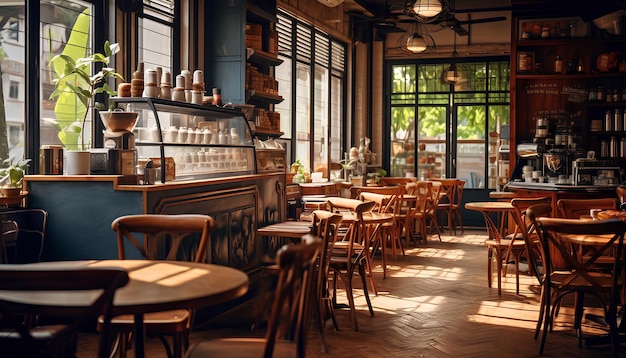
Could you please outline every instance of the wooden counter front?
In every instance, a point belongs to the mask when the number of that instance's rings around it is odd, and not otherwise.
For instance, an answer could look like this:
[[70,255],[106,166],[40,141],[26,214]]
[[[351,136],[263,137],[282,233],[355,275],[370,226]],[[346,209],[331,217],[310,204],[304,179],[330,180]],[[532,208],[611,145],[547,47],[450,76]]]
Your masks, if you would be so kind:
[[250,272],[257,269],[267,248],[255,236],[256,228],[286,220],[285,177],[284,171],[260,174],[237,176],[226,178],[173,182],[150,185],[128,185],[125,177],[112,175],[90,176],[34,175],[26,176],[24,182],[29,194],[29,206],[44,209],[49,213],[47,231],[41,260],[117,259],[117,246],[115,234],[111,228],[112,221],[119,216],[133,214],[173,214],[194,213],[211,215],[217,223],[212,233],[207,256],[209,262],[235,267]]
[[552,208],[553,216],[558,216],[557,201],[560,199],[583,199],[606,198],[613,198],[617,197],[615,186],[597,186],[585,185],[583,186],[563,185],[548,183],[534,183],[510,182],[508,185],[509,190],[514,193],[516,197],[550,197],[552,200]]

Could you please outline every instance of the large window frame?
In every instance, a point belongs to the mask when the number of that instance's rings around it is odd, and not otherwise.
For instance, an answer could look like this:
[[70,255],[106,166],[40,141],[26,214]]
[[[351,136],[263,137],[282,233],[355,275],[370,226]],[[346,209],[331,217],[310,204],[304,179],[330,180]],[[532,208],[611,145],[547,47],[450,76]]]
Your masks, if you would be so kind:
[[346,136],[345,131],[347,80],[347,44],[333,37],[319,28],[279,8],[277,28],[279,33],[279,56],[284,62],[276,68],[276,79],[279,84],[279,92],[285,99],[282,103],[275,105],[274,109],[280,113],[281,121],[281,129],[285,134],[282,138],[291,141],[291,161],[300,160],[304,167],[313,171],[322,171],[324,178],[338,178],[340,170],[332,171],[338,168],[345,150]]
[[[497,147],[493,140],[494,133],[501,133],[503,125],[509,124],[510,102],[509,88],[510,74],[508,57],[470,58],[456,63],[467,72],[465,83],[447,84],[442,79],[442,75],[449,64],[449,60],[396,60],[386,62],[387,93],[391,93],[386,99],[386,125],[389,130],[388,160],[390,176],[415,176],[421,179],[448,177],[461,177],[468,181],[467,189],[496,189],[497,183],[493,177],[497,175],[493,165],[498,159]],[[478,163],[471,163],[472,169],[463,168],[469,157]],[[436,134],[424,138],[423,133],[429,130]],[[464,162],[457,159],[468,156]]]

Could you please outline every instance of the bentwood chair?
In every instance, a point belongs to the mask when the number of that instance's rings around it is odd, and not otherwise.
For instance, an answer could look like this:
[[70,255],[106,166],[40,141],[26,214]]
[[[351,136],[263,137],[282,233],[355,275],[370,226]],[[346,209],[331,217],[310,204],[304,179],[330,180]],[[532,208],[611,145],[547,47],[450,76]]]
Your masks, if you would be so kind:
[[358,326],[356,316],[356,308],[354,303],[353,290],[353,279],[356,271],[361,278],[364,295],[369,309],[370,315],[374,315],[373,309],[368,292],[366,278],[366,271],[368,271],[370,276],[370,284],[374,292],[376,292],[371,267],[368,260],[369,256],[369,249],[368,244],[363,242],[363,236],[366,235],[367,229],[363,219],[363,214],[372,210],[375,204],[374,202],[370,201],[363,202],[355,199],[335,198],[329,198],[330,211],[342,213],[346,213],[353,217],[352,223],[347,224],[341,220],[344,227],[343,235],[335,243],[330,260],[330,272],[333,277],[333,304],[336,304],[336,292],[338,278],[342,281],[344,285],[352,318],[353,326],[354,331],[358,331]]
[[441,191],[443,194],[437,206],[437,214],[441,213],[441,216],[447,218],[447,222],[450,233],[456,235],[457,220],[459,224],[462,232],[463,232],[463,224],[460,212],[464,185],[465,185],[465,181],[460,179],[432,179],[433,181],[437,181],[442,183]]
[[307,337],[311,314],[310,307],[315,288],[315,263],[322,249],[322,241],[314,235],[305,235],[302,239],[302,243],[297,245],[285,245],[277,252],[277,262],[280,267],[276,292],[267,331],[264,338],[225,338],[205,341],[192,345],[186,354],[186,358],[222,357],[305,357]]
[[[579,341],[579,347],[582,346],[582,317],[584,301],[584,295],[589,294],[597,299],[604,311],[604,319],[608,325],[614,356],[619,356],[619,333],[617,323],[617,308],[623,283],[623,243],[626,223],[618,219],[604,220],[591,220],[548,218],[536,219],[537,231],[543,247],[546,272],[543,288],[542,303],[545,314],[543,318],[543,331],[538,353],[543,353],[547,332],[552,326],[556,310],[564,296],[570,293],[576,293],[574,323]],[[595,268],[597,259],[611,251],[613,262],[609,269],[599,270]],[[576,248],[582,245],[595,246],[594,254],[581,257]]]
[[[118,253],[119,259],[127,259],[127,243],[138,252],[143,258],[151,260],[166,260],[204,262],[211,231],[214,226],[214,219],[208,215],[190,214],[174,215],[140,214],[119,217],[113,221],[112,228],[117,234]],[[188,345],[188,337],[193,317],[193,311],[185,309],[144,314],[144,321],[145,333],[149,335],[158,336],[168,353],[169,357],[182,357],[184,350]],[[112,331],[118,334],[118,349],[121,357],[125,357],[128,343],[134,328],[134,317],[130,315],[120,315],[113,318],[111,322]],[[173,344],[171,349],[164,335],[171,335]],[[137,239],[134,234],[142,234],[143,242]]]
[[559,217],[574,219],[579,219],[582,217],[589,216],[590,209],[616,209],[618,205],[618,200],[615,198],[598,198],[594,199],[559,199],[557,202],[557,206]]
[[[126,285],[129,279],[126,271],[121,268],[57,269],[44,269],[10,264],[0,266],[0,350],[0,357],[23,358],[32,358],[41,357],[52,358],[75,357],[79,330],[88,324],[92,324],[99,314],[102,318],[97,354],[99,358],[109,357],[111,340],[110,331],[111,311],[114,294],[117,289]],[[46,296],[46,292],[54,291],[57,296],[52,302],[38,303],[36,297]],[[61,290],[63,295],[73,297],[71,305],[60,296]],[[84,302],[75,296],[82,291],[86,294]],[[27,300],[10,294],[23,294],[28,291]],[[37,320],[50,322],[45,325],[33,324]],[[87,293],[96,292],[95,296]],[[60,319],[62,323],[55,323]]]
[[401,210],[405,188],[402,186],[394,186],[390,187],[383,187],[386,189],[385,194],[381,193],[365,191],[360,192],[358,199],[364,201],[374,201],[376,205],[373,210],[382,213],[388,213],[393,214],[393,220],[380,224],[372,252],[372,257],[377,249],[381,249],[382,256],[383,274],[386,278],[387,265],[386,261],[387,251],[387,240],[391,244],[393,260],[397,259],[397,247],[404,255],[404,249],[400,241],[400,236],[399,232],[402,228],[400,225],[404,223],[405,219],[402,215]]

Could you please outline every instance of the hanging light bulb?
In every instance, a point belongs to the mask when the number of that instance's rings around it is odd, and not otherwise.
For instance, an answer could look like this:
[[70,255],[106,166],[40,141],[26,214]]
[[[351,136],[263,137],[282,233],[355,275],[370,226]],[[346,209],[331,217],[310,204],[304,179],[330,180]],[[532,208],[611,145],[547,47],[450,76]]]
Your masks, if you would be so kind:
[[416,0],[413,6],[413,11],[419,16],[428,18],[433,17],[439,14],[442,10],[442,5],[440,0]]
[[415,32],[414,34],[409,37],[408,38],[406,44],[406,49],[414,53],[420,53],[424,52],[427,48],[427,45],[425,40],[419,33]]
[[455,62],[451,63],[447,71],[445,76],[445,80],[447,83],[454,84],[457,82],[461,79],[461,75],[457,68],[456,64],[454,63]]

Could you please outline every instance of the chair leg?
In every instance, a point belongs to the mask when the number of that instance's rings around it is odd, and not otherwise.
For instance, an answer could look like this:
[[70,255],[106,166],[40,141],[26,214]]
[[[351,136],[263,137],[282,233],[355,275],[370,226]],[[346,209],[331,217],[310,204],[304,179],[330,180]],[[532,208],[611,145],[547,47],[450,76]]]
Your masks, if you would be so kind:
[[374,316],[374,313],[372,305],[369,296],[366,283],[365,275],[365,271],[362,264],[358,264],[359,275],[361,276],[363,287],[364,294],[368,307],[371,316]]
[[539,355],[543,355],[543,353],[547,336],[548,329],[552,326],[552,319],[553,319],[550,305],[551,298],[550,287],[546,285],[546,288],[544,297],[545,301],[544,308],[544,318],[542,335],[539,347]]
[[488,284],[488,288],[491,288],[492,286],[492,273],[493,257],[492,259],[493,252],[492,248],[488,247],[488,261],[487,274]]

